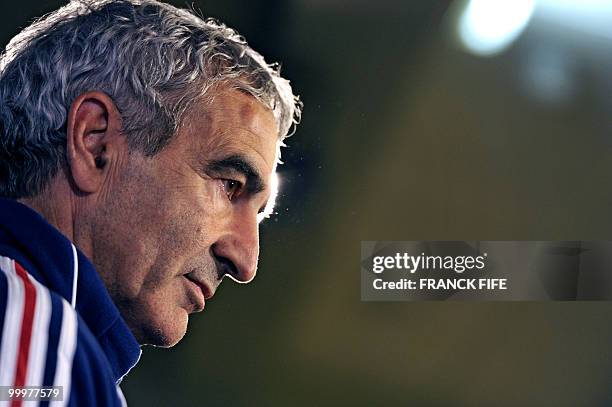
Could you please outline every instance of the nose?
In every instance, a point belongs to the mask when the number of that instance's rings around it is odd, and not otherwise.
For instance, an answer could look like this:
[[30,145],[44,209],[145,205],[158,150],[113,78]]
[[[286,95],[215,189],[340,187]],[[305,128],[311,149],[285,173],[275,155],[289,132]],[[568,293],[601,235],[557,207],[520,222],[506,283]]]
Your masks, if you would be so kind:
[[221,275],[222,276],[227,275],[235,281],[241,283],[248,283],[255,278],[257,268],[259,249],[259,239],[257,217],[249,216],[236,217],[230,224],[226,233],[221,236],[213,245],[211,249]]

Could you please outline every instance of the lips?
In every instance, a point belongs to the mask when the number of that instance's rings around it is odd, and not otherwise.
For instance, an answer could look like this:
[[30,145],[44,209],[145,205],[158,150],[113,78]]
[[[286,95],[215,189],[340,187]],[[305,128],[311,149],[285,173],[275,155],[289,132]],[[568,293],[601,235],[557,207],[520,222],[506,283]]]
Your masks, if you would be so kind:
[[204,293],[199,285],[195,282],[184,275],[187,288],[187,293],[190,303],[193,307],[189,312],[200,312],[204,310],[205,304],[205,297]]
[[199,279],[193,272],[184,275],[187,279],[197,285],[205,299],[207,300],[213,296],[214,294],[212,291],[205,282],[201,279]]

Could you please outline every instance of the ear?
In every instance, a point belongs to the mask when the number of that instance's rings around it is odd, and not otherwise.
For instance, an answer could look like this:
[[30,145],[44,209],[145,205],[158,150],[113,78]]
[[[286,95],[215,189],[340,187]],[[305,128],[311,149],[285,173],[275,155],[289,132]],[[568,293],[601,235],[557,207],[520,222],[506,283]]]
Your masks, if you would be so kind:
[[93,193],[99,190],[109,172],[109,168],[118,155],[127,149],[127,142],[121,132],[121,117],[114,103],[110,97],[102,92],[94,91],[81,94],[72,104],[68,115],[66,135],[67,135],[67,156],[69,171],[76,187],[83,193]]

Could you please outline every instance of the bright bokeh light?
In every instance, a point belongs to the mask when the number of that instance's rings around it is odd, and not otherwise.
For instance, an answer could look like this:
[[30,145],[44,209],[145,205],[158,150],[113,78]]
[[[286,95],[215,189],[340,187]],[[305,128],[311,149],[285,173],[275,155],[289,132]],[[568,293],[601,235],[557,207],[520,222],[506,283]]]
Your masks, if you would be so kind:
[[498,54],[508,47],[521,33],[528,24],[535,6],[535,0],[470,0],[464,12],[460,17],[458,26],[459,36],[464,46],[470,51],[478,55],[487,56]]

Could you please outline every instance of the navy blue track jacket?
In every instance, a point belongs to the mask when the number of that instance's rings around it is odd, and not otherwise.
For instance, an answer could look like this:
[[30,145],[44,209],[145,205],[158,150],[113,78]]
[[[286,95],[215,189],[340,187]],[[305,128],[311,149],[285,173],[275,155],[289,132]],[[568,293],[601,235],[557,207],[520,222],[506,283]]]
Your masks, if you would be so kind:
[[[0,386],[63,386],[63,403],[44,401],[34,403],[28,402],[23,405],[58,406],[123,406],[125,402],[118,385],[127,372],[138,362],[141,353],[139,345],[116,308],[91,262],[63,235],[33,210],[13,200],[0,199]],[[20,406],[20,402],[0,401],[0,405]]]

